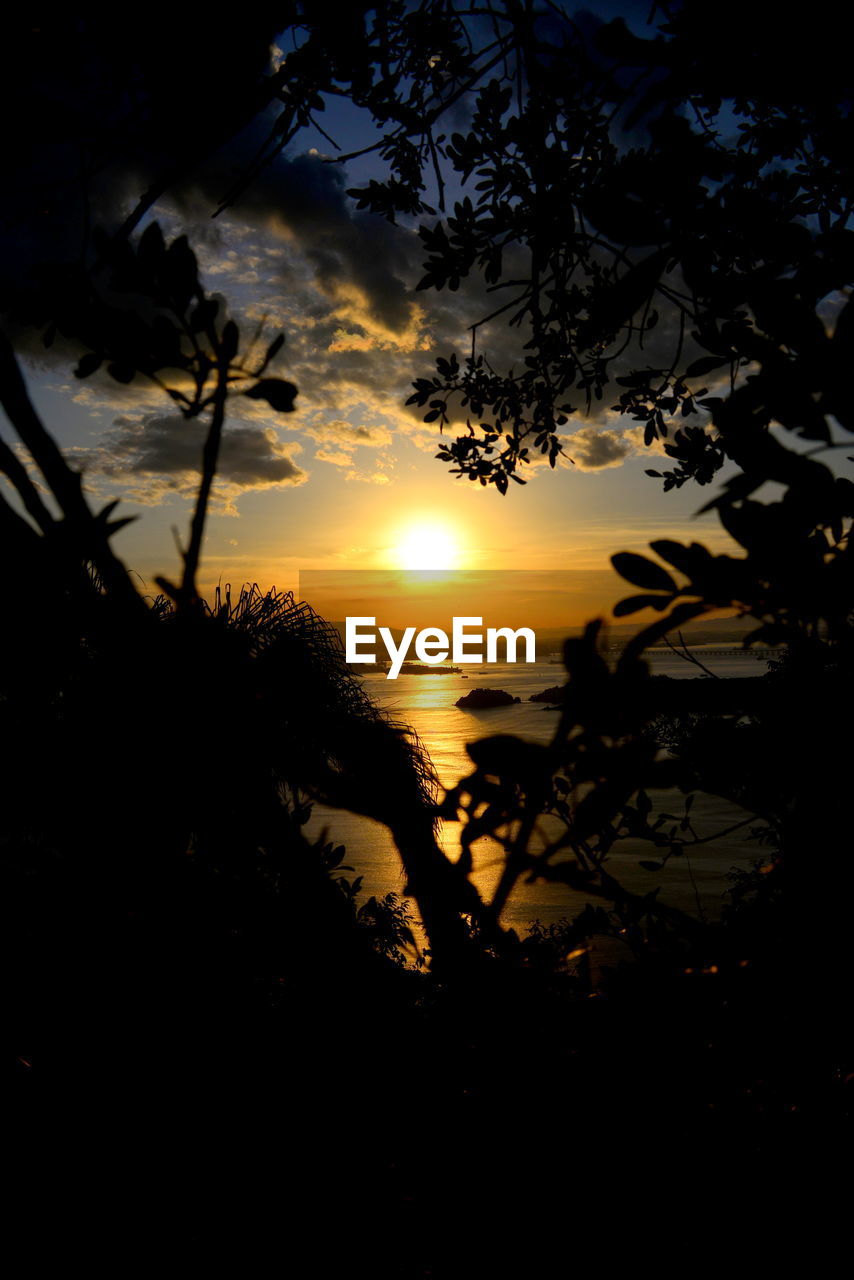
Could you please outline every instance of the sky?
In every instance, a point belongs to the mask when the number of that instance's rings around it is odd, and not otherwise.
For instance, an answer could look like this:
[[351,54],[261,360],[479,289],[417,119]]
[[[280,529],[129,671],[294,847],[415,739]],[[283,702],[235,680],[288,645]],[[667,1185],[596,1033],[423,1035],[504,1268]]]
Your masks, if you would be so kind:
[[[598,588],[578,609],[601,611],[601,578],[614,551],[642,551],[656,536],[699,540],[716,550],[733,549],[713,514],[694,516],[711,492],[691,485],[663,496],[660,482],[643,474],[661,461],[638,439],[638,428],[602,408],[590,419],[580,412],[566,426],[566,454],[554,472],[539,464],[525,470],[526,487],[512,486],[507,496],[453,476],[434,455],[441,440],[437,428],[423,425],[419,409],[405,405],[413,377],[431,375],[436,355],[469,350],[469,326],[489,305],[476,286],[453,293],[415,292],[424,255],[414,225],[392,225],[378,216],[358,212],[345,189],[379,173],[370,157],[344,167],[329,161],[330,142],[308,131],[225,214],[211,218],[229,156],[158,203],[147,218],[159,222],[167,239],[186,233],[197,254],[205,287],[223,298],[246,333],[263,321],[265,343],[282,331],[287,339],[274,371],[298,385],[297,409],[289,416],[274,414],[263,402],[243,400],[228,420],[200,579],[205,593],[224,582],[295,588],[300,570],[431,568],[430,556],[457,569],[596,571]],[[202,424],[183,422],[157,387],[120,386],[101,373],[82,382],[73,377],[73,359],[29,349],[27,370],[34,401],[98,502],[121,498],[120,514],[139,517],[116,537],[116,549],[150,591],[157,575],[177,576],[178,540],[186,538],[202,440]],[[363,126],[347,109],[332,103],[323,124],[345,151],[364,140]],[[108,197],[115,218],[129,213],[140,193],[139,179],[125,172]],[[479,339],[497,365],[513,358],[515,338],[496,324]],[[614,600],[627,592],[614,575]],[[283,55],[273,44],[272,65]]]

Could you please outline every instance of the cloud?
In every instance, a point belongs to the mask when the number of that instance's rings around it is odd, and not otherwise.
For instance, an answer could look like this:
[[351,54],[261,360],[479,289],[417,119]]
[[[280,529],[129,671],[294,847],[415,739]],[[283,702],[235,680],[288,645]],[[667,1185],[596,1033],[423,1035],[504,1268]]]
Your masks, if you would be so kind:
[[353,458],[352,454],[341,451],[338,452],[330,450],[320,449],[315,452],[314,458],[337,466],[345,467],[349,467],[353,465]]
[[[170,414],[152,414],[142,417],[119,417],[103,436],[101,446],[92,450],[73,450],[75,462],[83,468],[88,482],[93,477],[121,483],[134,500],[154,506],[170,495],[192,496],[197,490],[202,452],[207,430],[206,422]],[[299,444],[282,444],[274,430],[251,423],[228,423],[223,436],[214,497],[227,513],[234,514],[234,501],[245,491],[302,484],[308,476],[294,461],[292,455],[299,451]]]
[[[632,446],[632,453],[639,455],[654,455],[666,458],[665,447],[666,441],[658,438],[648,445],[644,443],[645,428],[642,424],[624,429],[623,436]],[[686,425],[697,425],[701,422],[708,423],[707,417],[700,418],[693,416],[688,419]],[[671,430],[668,440],[672,438],[675,431]]]
[[394,477],[390,475],[385,471],[379,470],[372,472],[361,472],[357,470],[351,470],[346,473],[346,479],[349,481],[383,486],[393,483]]
[[622,432],[590,426],[580,428],[567,438],[565,447],[568,454],[573,460],[577,469],[583,471],[600,470],[620,466],[626,458],[635,451],[631,440],[627,439]]
[[575,465],[574,469],[584,472],[603,470],[620,466],[630,457],[665,456],[663,440],[654,440],[648,447],[644,442],[644,425],[637,425],[616,430],[597,424],[582,426],[572,434],[562,437],[565,452]]
[[[350,317],[382,337],[411,331],[415,306],[409,282],[416,266],[412,253],[421,253],[413,233],[369,213],[356,211],[346,194],[347,176],[342,167],[329,164],[315,153],[289,157],[280,156],[258,176],[232,207],[231,218],[271,230],[299,251],[309,269],[314,284],[327,299],[346,304]],[[219,166],[197,176],[175,194],[184,221],[188,214],[196,221],[208,220],[223,190],[222,166],[228,158],[221,154]],[[243,258],[238,267],[257,271],[258,265]],[[285,264],[279,283],[288,285],[288,269]],[[237,271],[237,258],[231,259]]]
[[386,445],[391,442],[391,432],[384,427],[355,425],[340,419],[325,421],[319,420],[303,428],[304,432],[317,441],[333,443],[339,447],[350,449],[357,447],[378,447]]
[[389,445],[392,439],[392,432],[385,427],[356,425],[341,419],[323,421],[321,417],[304,427],[302,431],[322,445],[314,454],[315,459],[348,470],[347,479],[368,480],[373,483],[387,483],[370,477],[394,465],[394,459],[389,453],[378,456],[375,463],[376,473],[359,472],[354,461],[355,450],[360,447],[375,449]]

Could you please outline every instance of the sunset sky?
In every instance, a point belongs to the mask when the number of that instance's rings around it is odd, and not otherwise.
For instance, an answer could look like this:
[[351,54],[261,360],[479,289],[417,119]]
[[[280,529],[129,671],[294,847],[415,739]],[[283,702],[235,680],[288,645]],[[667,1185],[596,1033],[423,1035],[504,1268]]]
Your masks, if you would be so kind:
[[[297,176],[296,208],[265,206],[210,221],[194,210],[190,225],[169,208],[154,211],[168,236],[186,228],[199,256],[207,289],[223,294],[248,332],[266,315],[266,341],[282,329],[287,341],[276,370],[299,385],[297,410],[285,418],[261,403],[239,400],[228,421],[215,511],[209,523],[203,580],[206,589],[221,580],[293,587],[299,569],[432,567],[417,559],[406,561],[406,547],[434,544],[439,560],[451,549],[455,567],[499,569],[606,569],[611,551],[643,548],[651,537],[684,535],[725,546],[714,516],[691,518],[708,493],[689,488],[662,496],[660,482],[643,475],[656,461],[619,414],[579,415],[566,427],[568,455],[553,474],[546,465],[526,469],[527,486],[514,486],[506,497],[454,476],[434,456],[440,437],[406,402],[412,377],[430,375],[435,355],[468,348],[467,324],[478,315],[478,300],[469,293],[415,293],[423,253],[414,231],[353,210],[343,188],[353,178],[312,155],[279,164],[282,190]],[[202,440],[202,426],[178,419],[158,387],[116,385],[104,374],[79,382],[68,365],[36,355],[29,369],[36,404],[85,474],[89,490],[105,501],[119,496],[127,512],[141,517],[118,537],[121,554],[147,581],[176,569],[174,530],[186,531]],[[490,352],[509,350],[508,336],[499,331],[486,340]]]
[[[198,256],[206,287],[224,298],[246,334],[265,318],[264,341],[283,330],[287,342],[274,370],[299,386],[296,413],[276,416],[264,403],[233,398],[203,562],[202,585],[207,592],[219,581],[294,588],[300,569],[431,567],[430,550],[459,569],[607,569],[611,552],[643,549],[652,537],[687,537],[721,550],[732,546],[713,515],[691,518],[711,493],[692,486],[663,496],[660,482],[643,474],[661,461],[638,440],[638,428],[602,406],[595,417],[586,418],[582,401],[565,429],[567,454],[554,473],[539,464],[525,470],[526,484],[505,496],[451,475],[434,457],[440,434],[405,403],[412,378],[432,374],[435,355],[469,351],[469,325],[491,308],[476,286],[455,293],[415,292],[424,256],[415,224],[394,226],[376,215],[357,212],[345,189],[379,172],[369,156],[344,168],[323,159],[332,147],[318,134],[308,134],[265,172],[233,209],[213,221],[211,211],[239,155],[227,154],[152,210],[168,239],[185,232]],[[175,575],[178,560],[175,535],[186,536],[204,424],[183,422],[157,387],[121,387],[102,373],[82,382],[73,377],[73,357],[32,347],[28,373],[37,405],[99,500],[122,499],[123,512],[141,517],[118,537],[117,550],[149,586],[157,574]],[[139,196],[139,180],[125,172],[94,197],[115,221],[126,215]],[[365,140],[365,124],[333,102],[323,124],[345,152]],[[480,347],[499,369],[519,359],[519,336],[496,325],[480,334]],[[235,147],[249,149],[253,138],[241,137]],[[668,341],[666,320],[655,341]],[[588,606],[601,609],[599,590]]]

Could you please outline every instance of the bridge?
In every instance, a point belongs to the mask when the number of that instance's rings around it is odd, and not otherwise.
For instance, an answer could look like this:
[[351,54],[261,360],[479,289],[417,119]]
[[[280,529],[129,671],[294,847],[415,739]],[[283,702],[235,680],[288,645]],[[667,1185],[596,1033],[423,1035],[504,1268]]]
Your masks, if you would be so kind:
[[[738,645],[731,646],[689,646],[686,651],[679,648],[672,649],[665,646],[655,646],[644,651],[646,656],[657,655],[668,655],[688,661],[692,658],[698,659],[735,657],[752,658],[758,661],[766,661],[777,654],[778,650],[765,647],[746,649]],[[609,646],[604,651],[611,655],[620,655],[626,646]]]
[[668,647],[656,646],[646,651],[651,654],[671,654],[677,657],[695,657],[699,658],[712,657],[747,657],[759,660],[766,660],[774,655],[776,651],[766,648],[757,649],[753,648],[745,649],[740,645],[721,647],[689,646],[686,650],[678,649],[672,650]]

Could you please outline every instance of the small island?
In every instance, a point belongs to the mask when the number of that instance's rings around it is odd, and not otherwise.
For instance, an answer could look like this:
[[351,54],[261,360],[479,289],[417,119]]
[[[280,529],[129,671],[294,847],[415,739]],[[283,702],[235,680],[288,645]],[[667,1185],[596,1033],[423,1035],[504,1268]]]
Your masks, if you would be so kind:
[[520,703],[520,697],[515,697],[506,691],[486,688],[476,688],[457,700],[455,704],[458,708],[476,710]]
[[566,685],[560,685],[551,687],[538,693],[530,695],[528,701],[555,704],[564,702],[566,691]]

